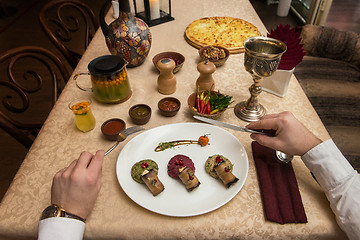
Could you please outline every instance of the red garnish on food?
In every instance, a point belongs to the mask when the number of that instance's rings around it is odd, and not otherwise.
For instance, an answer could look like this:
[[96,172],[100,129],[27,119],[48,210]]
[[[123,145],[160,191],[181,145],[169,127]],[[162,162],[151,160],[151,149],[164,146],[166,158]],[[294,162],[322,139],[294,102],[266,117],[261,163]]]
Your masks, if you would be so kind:
[[217,156],[216,159],[216,163],[218,163],[224,160],[219,156]]
[[142,169],[143,168],[147,168],[148,167],[148,163],[144,162],[141,164]]
[[151,182],[153,186],[154,184],[154,187],[157,182],[156,178],[155,180],[154,178]]
[[181,160],[176,160],[175,163],[177,165],[183,165],[183,161]]
[[204,135],[199,137],[198,142],[202,147],[206,146],[209,142],[209,140],[208,135],[210,134],[206,134]]
[[226,167],[225,170],[226,172],[230,172],[230,168]]

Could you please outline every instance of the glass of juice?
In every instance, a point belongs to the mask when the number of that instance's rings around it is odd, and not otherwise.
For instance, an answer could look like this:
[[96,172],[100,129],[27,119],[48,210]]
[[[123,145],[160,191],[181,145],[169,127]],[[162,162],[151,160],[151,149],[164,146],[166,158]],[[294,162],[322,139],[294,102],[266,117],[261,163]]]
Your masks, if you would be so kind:
[[69,107],[73,112],[75,116],[75,122],[78,129],[83,132],[87,132],[93,129],[94,129],[96,122],[94,117],[91,111],[91,100],[89,99],[75,99],[69,103]]

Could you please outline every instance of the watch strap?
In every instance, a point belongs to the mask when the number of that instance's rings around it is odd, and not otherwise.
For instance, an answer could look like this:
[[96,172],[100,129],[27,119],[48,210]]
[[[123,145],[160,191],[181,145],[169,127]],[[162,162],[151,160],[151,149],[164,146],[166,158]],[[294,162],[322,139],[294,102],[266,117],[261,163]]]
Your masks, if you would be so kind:
[[61,206],[54,204],[53,204],[45,208],[45,209],[42,214],[40,220],[53,217],[61,217],[70,218],[78,220],[85,222],[87,220],[81,217],[71,213],[65,211]]
[[76,219],[81,221],[86,222],[86,219],[82,218],[81,217],[71,213],[64,211],[62,211],[61,217],[71,218]]

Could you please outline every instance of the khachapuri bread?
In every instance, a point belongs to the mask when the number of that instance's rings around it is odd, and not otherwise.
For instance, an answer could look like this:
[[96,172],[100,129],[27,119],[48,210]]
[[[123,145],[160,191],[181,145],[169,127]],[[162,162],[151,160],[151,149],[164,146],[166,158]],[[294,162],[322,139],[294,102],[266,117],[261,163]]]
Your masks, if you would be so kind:
[[244,48],[243,45],[243,41],[248,38],[261,35],[257,27],[250,23],[244,20],[238,18],[228,17],[223,17],[215,16],[213,17],[207,17],[199,19],[194,21],[188,25],[185,31],[185,39],[192,45],[196,47],[210,46],[211,45],[220,46],[228,49],[231,53],[235,53],[242,52]]

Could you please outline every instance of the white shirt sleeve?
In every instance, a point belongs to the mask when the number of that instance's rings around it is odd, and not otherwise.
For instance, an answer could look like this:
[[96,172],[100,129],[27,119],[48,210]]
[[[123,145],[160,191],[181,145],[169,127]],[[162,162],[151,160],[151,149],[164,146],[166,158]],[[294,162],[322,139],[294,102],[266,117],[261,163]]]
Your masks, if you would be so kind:
[[312,149],[302,156],[302,160],[311,172],[313,173],[319,184],[323,189],[330,203],[330,206],[335,214],[338,224],[350,239],[360,239],[360,174],[357,173],[336,146],[332,140],[327,140]]
[[39,223],[38,240],[81,240],[83,236],[85,228],[85,223],[79,220],[69,218],[59,217],[52,217],[40,221]]

